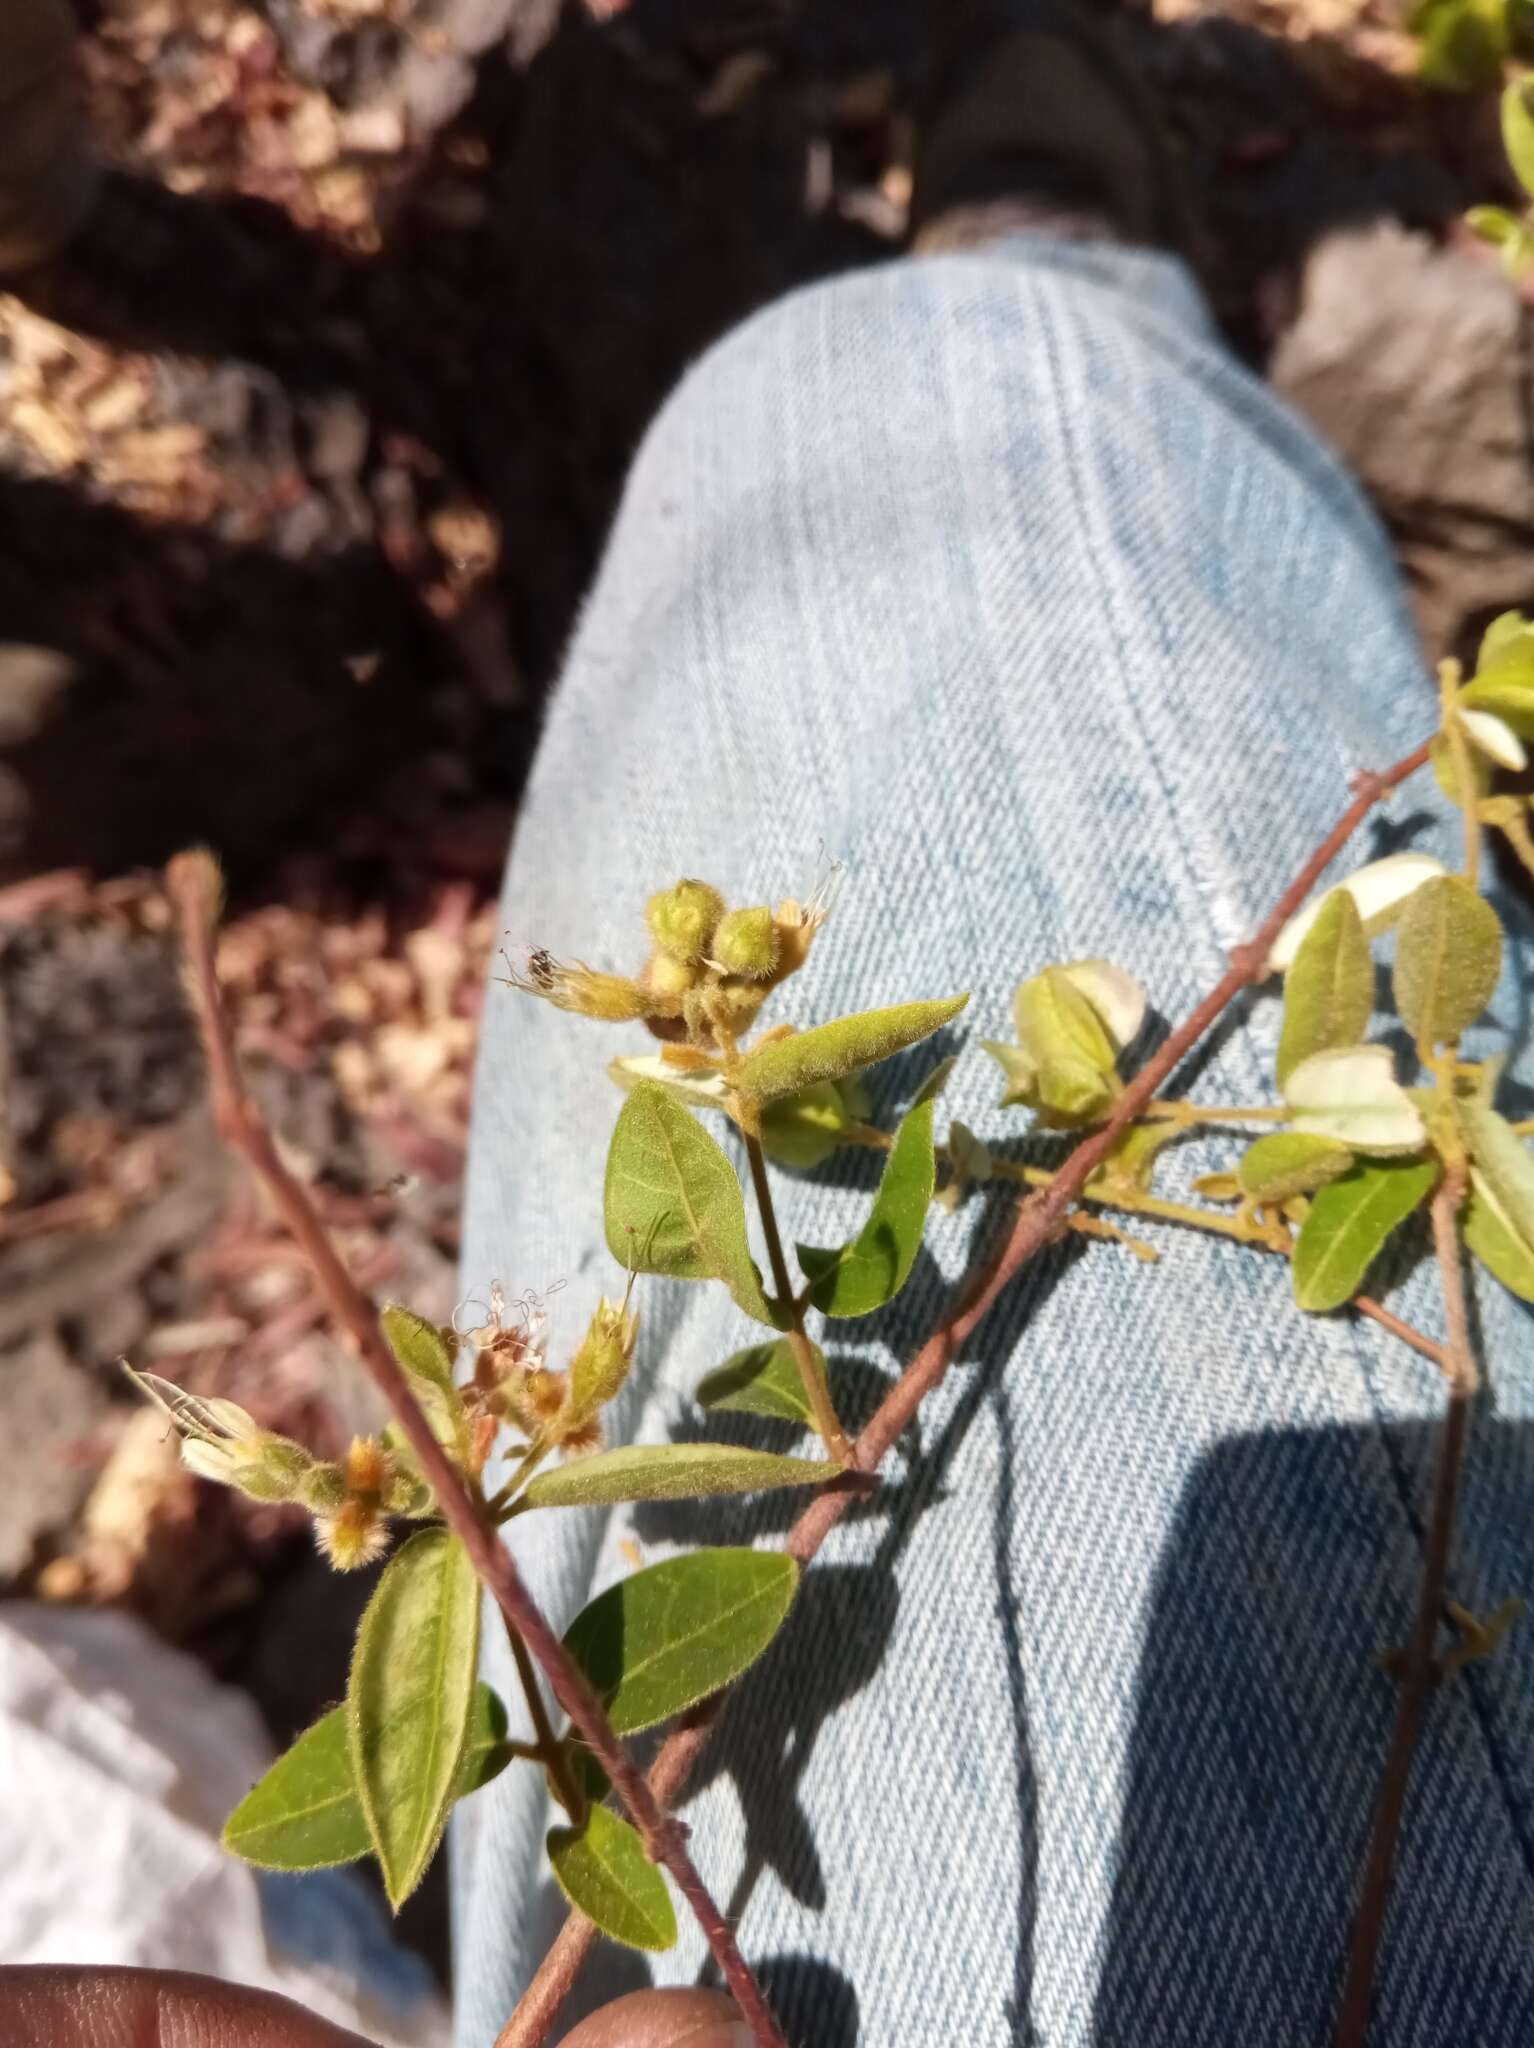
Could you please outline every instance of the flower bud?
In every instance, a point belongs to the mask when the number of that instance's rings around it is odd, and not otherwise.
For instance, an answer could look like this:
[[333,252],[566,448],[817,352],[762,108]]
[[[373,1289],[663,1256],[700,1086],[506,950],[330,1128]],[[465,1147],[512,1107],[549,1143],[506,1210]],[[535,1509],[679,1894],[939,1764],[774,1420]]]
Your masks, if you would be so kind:
[[653,895],[646,908],[646,922],[659,949],[679,962],[694,963],[704,955],[725,907],[718,891],[699,880],[684,879],[672,888]]
[[663,952],[657,952],[649,961],[644,971],[644,981],[654,995],[662,1001],[678,1000],[697,984],[701,971],[697,965],[680,961]]
[[602,1298],[570,1367],[568,1414],[575,1422],[583,1422],[616,1396],[627,1378],[637,1334],[638,1316],[627,1312],[626,1304],[617,1304]]
[[354,1499],[347,1502],[333,1514],[318,1516],[315,1522],[316,1541],[322,1553],[338,1570],[354,1570],[375,1561],[387,1547],[388,1537],[387,1525],[376,1508]]
[[298,1488],[297,1497],[302,1505],[313,1512],[330,1512],[342,1506],[348,1497],[345,1476],[339,1464],[315,1462],[309,1469]]
[[770,907],[761,906],[731,912],[720,921],[710,948],[711,957],[728,974],[751,980],[764,980],[773,974],[779,960],[780,940]]

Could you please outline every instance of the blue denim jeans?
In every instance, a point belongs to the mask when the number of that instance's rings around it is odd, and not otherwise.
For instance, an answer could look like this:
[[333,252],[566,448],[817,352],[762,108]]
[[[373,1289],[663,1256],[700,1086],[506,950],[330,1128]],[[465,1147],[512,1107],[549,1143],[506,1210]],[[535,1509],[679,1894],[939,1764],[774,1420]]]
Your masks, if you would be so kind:
[[[807,892],[825,848],[849,871],[811,962],[768,1013],[796,1020],[971,988],[962,1032],[874,1071],[886,1121],[942,1050],[965,1049],[941,1107],[998,1145],[1023,1134],[976,1039],[1009,1036],[1012,987],[1046,962],[1105,953],[1140,977],[1167,1018],[1191,1007],[1345,804],[1350,771],[1395,760],[1431,729],[1435,705],[1384,539],[1353,488],[1301,426],[1223,352],[1184,273],[1162,258],[1028,242],[868,271],[799,293],[745,324],[689,373],[643,444],[550,716],[509,863],[503,918],[513,940],[633,972],[646,893],[684,874],[710,878],[737,904]],[[686,1807],[695,1851],[798,2047],[1288,2048],[1326,2042],[1394,1693],[1373,1654],[1408,1634],[1443,1390],[1431,1364],[1353,1316],[1301,1317],[1282,1262],[1224,1241],[1147,1225],[1159,1266],[1102,1243],[1051,1252],[1016,1281],[894,1457],[885,1490],[835,1532],[775,1647],[735,1698]],[[1534,1630],[1433,1699],[1413,1781],[1371,2040],[1382,2048],[1525,2048],[1534,2037]],[[648,1041],[491,988],[479,1076],[464,1261],[464,1293],[549,1287],[555,1363],[620,1276],[602,1243],[602,1162],[618,1102],[603,1065]],[[540,1858],[547,1799],[524,1768],[467,1804],[455,1836],[460,2042],[488,2048],[563,1912]],[[1532,1583],[1534,1353],[1526,1309],[1476,1277],[1490,1388],[1476,1415],[1452,1593],[1483,1608]],[[679,1544],[777,1542],[800,1500],[758,1499],[529,1515],[511,1537],[536,1591],[562,1623],[598,1588]],[[645,1281],[639,1362],[615,1422],[626,1439],[783,1441],[772,1424],[700,1416],[696,1381],[754,1334],[719,1288]],[[998,1194],[935,1219],[909,1287],[891,1310],[831,1329],[835,1381],[853,1418],[868,1412],[1000,1217]],[[1193,1061],[1200,1100],[1270,1100],[1280,1003],[1264,992]],[[778,1176],[786,1234],[825,1245],[856,1229],[872,1178],[867,1156],[844,1152],[819,1174]],[[1413,783],[1368,825],[1348,864],[1406,844],[1456,854],[1437,794]],[[695,1979],[706,1957],[693,1929],[651,1966],[606,1947],[588,1989]],[[1434,1274],[1420,1255],[1386,1276],[1401,1313],[1440,1331]],[[1494,1019],[1525,1035],[1528,927],[1506,908],[1515,939]],[[1234,1155],[1230,1140],[1175,1151],[1167,1191]],[[514,1701],[511,1666],[491,1625],[486,1674]]]

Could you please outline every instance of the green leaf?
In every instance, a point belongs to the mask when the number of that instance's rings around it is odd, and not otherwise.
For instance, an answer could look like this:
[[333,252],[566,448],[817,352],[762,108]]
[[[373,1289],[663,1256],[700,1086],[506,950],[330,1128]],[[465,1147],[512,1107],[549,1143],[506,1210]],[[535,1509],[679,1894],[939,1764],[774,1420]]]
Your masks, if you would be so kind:
[[1377,1045],[1362,1045],[1316,1053],[1296,1067],[1283,1084],[1283,1093],[1297,1130],[1333,1139],[1355,1151],[1383,1155],[1417,1151],[1427,1140],[1426,1126],[1417,1107],[1395,1079],[1390,1049]]
[[1337,889],[1324,900],[1284,978],[1284,1022],[1275,1066],[1280,1084],[1310,1055],[1358,1043],[1367,1029],[1373,1004],[1373,975],[1370,951],[1358,905],[1347,889]]
[[657,1446],[625,1446],[579,1458],[538,1474],[520,1495],[519,1508],[575,1506],[753,1492],[772,1488],[818,1484],[839,1474],[838,1464],[783,1456],[721,1444],[689,1443]]
[[560,1827],[550,1830],[545,1844],[555,1876],[567,1899],[609,1937],[627,1946],[654,1952],[671,1948],[677,1937],[675,1913],[664,1877],[648,1860],[636,1829],[605,1806],[593,1805],[581,1827]]
[[1169,1118],[1130,1125],[1115,1142],[1088,1185],[1091,1190],[1101,1192],[1147,1193],[1151,1191],[1156,1165],[1161,1151],[1180,1135],[1178,1126]]
[[1518,218],[1503,207],[1483,205],[1469,209],[1464,217],[1467,226],[1478,238],[1492,246],[1500,246],[1519,230]]
[[925,1077],[912,1099],[910,1107],[914,1109],[928,1102],[935,1102],[944,1091],[958,1062],[958,1055],[950,1055],[936,1064]]
[[[1496,616],[1486,628],[1480,641],[1477,658],[1477,674],[1483,671],[1498,655],[1518,642],[1534,636],[1534,624],[1519,611],[1507,611]],[[1481,211],[1499,212],[1501,209],[1477,209]],[[1505,219],[1512,220],[1512,215],[1505,215]]]
[[432,1527],[415,1534],[390,1560],[364,1613],[354,1649],[346,1710],[354,1781],[390,1902],[397,1908],[420,1881],[445,1825],[467,1740],[478,1649],[480,1606],[478,1581],[464,1546],[444,1528]]
[[788,1165],[809,1169],[819,1166],[837,1149],[852,1120],[836,1085],[825,1081],[769,1104],[761,1116],[761,1143],[768,1156]]
[[1106,1112],[1120,1089],[1116,1074],[1117,1047],[1098,1010],[1065,968],[1051,966],[1020,984],[1014,995],[1013,1010],[1018,1032],[1020,1061],[1007,1048],[986,1044],[1008,1073],[1009,1087],[1004,1101],[1022,1101],[1038,1110],[1047,1127],[1066,1128],[1097,1119]]
[[392,1303],[381,1310],[380,1325],[391,1352],[408,1377],[434,1435],[445,1447],[462,1457],[467,1453],[467,1423],[460,1395],[454,1383],[452,1354],[440,1328],[406,1308]]
[[1495,912],[1474,886],[1461,876],[1446,876],[1425,883],[1411,898],[1398,935],[1393,982],[1398,1011],[1419,1046],[1427,1050],[1453,1040],[1479,1016],[1495,990],[1501,967],[1502,930]]
[[853,1015],[777,1040],[748,1055],[735,1081],[740,1095],[764,1104],[821,1081],[834,1081],[868,1067],[931,1035],[958,1016],[969,1000],[967,993],[944,1000],[914,1002]]
[[1451,0],[1432,11],[1425,25],[1420,74],[1426,83],[1449,91],[1470,91],[1495,85],[1501,78],[1506,49],[1506,37],[1500,13],[1500,0]]
[[910,1109],[897,1130],[868,1219],[857,1238],[834,1255],[834,1262],[815,1278],[810,1298],[828,1316],[843,1318],[867,1314],[891,1300],[905,1284],[922,1239],[935,1182],[933,1131],[934,1106],[929,1100]]
[[1424,1202],[1438,1180],[1440,1167],[1436,1157],[1418,1161],[1365,1160],[1344,1176],[1319,1189],[1299,1233],[1293,1259],[1294,1293],[1300,1308],[1321,1313],[1339,1307],[1359,1292],[1368,1270],[1394,1230]]
[[1472,1167],[1469,1195],[1459,1221],[1465,1245],[1507,1289],[1523,1300],[1534,1302],[1534,1251],[1517,1235],[1482,1174]]
[[1458,1105],[1459,1118],[1472,1153],[1474,1174],[1495,1203],[1509,1229],[1524,1244],[1534,1249],[1534,1163],[1525,1144],[1503,1117],[1481,1103],[1465,1102]]
[[796,1563],[784,1553],[740,1548],[696,1550],[642,1570],[599,1595],[578,1616],[565,1635],[564,1642],[602,1700],[619,1736],[636,1733],[674,1716],[732,1682],[764,1652],[783,1623],[795,1595],[799,1575]]
[[1261,1137],[1250,1146],[1239,1164],[1238,1177],[1241,1190],[1251,1200],[1278,1205],[1300,1194],[1310,1193],[1345,1173],[1353,1165],[1353,1153],[1331,1138],[1299,1132],[1282,1132]]
[[[236,1807],[223,1828],[222,1840],[226,1847],[257,1867],[292,1871],[346,1864],[367,1855],[372,1844],[353,1781],[345,1707],[337,1707],[303,1732]],[[491,1687],[481,1682],[475,1688],[468,1735],[453,1796],[455,1801],[490,1782],[510,1760],[505,1707]]]
[[[813,1428],[815,1420],[804,1388],[803,1379],[787,1339],[777,1339],[738,1351],[702,1379],[696,1391],[697,1400],[707,1410],[749,1413]],[[824,1354],[812,1345],[825,1371]]]
[[608,1154],[605,1187],[606,1242],[614,1257],[627,1267],[681,1279],[721,1279],[742,1311],[769,1326],[775,1322],[749,1249],[742,1192],[735,1172],[722,1149],[685,1109],[656,1084],[638,1083],[620,1110]]
[[729,1091],[722,1073],[704,1070],[688,1070],[675,1067],[658,1054],[618,1056],[608,1064],[608,1076],[627,1093],[642,1081],[662,1087],[677,1100],[703,1107],[723,1110]]
[[[1435,782],[1450,802],[1459,805],[1463,800],[1460,788],[1459,760],[1446,735],[1440,732],[1429,743],[1429,757]],[[1467,750],[1471,796],[1478,802],[1485,798],[1491,787],[1492,775],[1491,765],[1478,749],[1470,746]]]
[[1526,192],[1534,197],[1534,100],[1531,96],[1529,80],[1520,77],[1507,85],[1501,98],[1501,123],[1503,140],[1512,169]]

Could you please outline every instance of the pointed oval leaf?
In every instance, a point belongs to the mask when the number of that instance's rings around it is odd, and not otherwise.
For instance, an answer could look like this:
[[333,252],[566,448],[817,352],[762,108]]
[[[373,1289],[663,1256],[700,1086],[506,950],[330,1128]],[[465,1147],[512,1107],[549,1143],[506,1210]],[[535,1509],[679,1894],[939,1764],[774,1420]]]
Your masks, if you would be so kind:
[[722,1074],[705,1070],[684,1070],[671,1065],[659,1054],[615,1057],[608,1065],[608,1076],[627,1093],[644,1081],[661,1087],[680,1101],[723,1110],[729,1091]]
[[1116,1048],[1121,1051],[1137,1036],[1143,1023],[1147,1005],[1145,990],[1135,977],[1105,958],[1092,958],[1066,964],[1059,970],[1090,1004]]
[[1461,691],[1457,700],[1462,716],[1483,714],[1495,717],[1523,739],[1534,738],[1534,659],[1525,673],[1523,654],[1519,652],[1516,659],[1510,655],[1493,663],[1485,672]]
[[1466,1248],[1507,1288],[1522,1300],[1534,1302],[1534,1253],[1513,1228],[1483,1175],[1472,1167],[1469,1195],[1459,1221]]
[[798,1565],[784,1553],[737,1548],[697,1550],[647,1568],[611,1587],[583,1609],[564,1636],[566,1645],[604,1703],[618,1735],[637,1733],[677,1714],[732,1682],[766,1650],[789,1612],[798,1583]]
[[1464,216],[1465,224],[1481,240],[1492,246],[1501,246],[1519,230],[1518,218],[1506,209],[1498,206],[1483,205],[1469,209]]
[[[1521,641],[1528,643],[1530,651],[1534,653],[1534,623],[1515,610],[1496,615],[1485,630],[1478,648],[1476,674],[1485,670],[1495,658]],[[1518,224],[1512,215],[1503,215],[1513,225]],[[1494,212],[1500,209],[1485,209]]]
[[927,1037],[949,1023],[962,1011],[969,999],[966,993],[947,999],[909,1003],[853,1015],[778,1040],[747,1056],[735,1080],[739,1094],[763,1104],[822,1081],[835,1081],[866,1068]]
[[[257,1867],[292,1871],[334,1866],[356,1861],[368,1853],[372,1843],[354,1786],[345,1707],[336,1707],[300,1735],[231,1813],[222,1833],[223,1845]],[[510,1760],[505,1707],[489,1685],[476,1685],[467,1739],[454,1792],[455,1801],[491,1781]]]
[[1132,1124],[1117,1139],[1088,1185],[1092,1190],[1105,1193],[1117,1190],[1130,1193],[1149,1193],[1151,1189],[1160,1152],[1180,1135],[1178,1127],[1171,1119]]
[[1360,1291],[1368,1270],[1394,1230],[1426,1200],[1440,1176],[1437,1158],[1418,1161],[1366,1161],[1316,1193],[1295,1244],[1292,1281],[1298,1306],[1312,1312],[1324,1312],[1342,1305]]
[[1451,1042],[1479,1016],[1493,995],[1501,969],[1502,931],[1496,913],[1471,883],[1461,876],[1446,876],[1424,883],[1409,903],[1398,937],[1393,982],[1398,1011],[1419,1046],[1428,1049]]
[[1534,100],[1531,96],[1530,80],[1518,77],[1507,85],[1501,99],[1501,123],[1503,140],[1512,169],[1526,193],[1534,197]]
[[478,1581],[464,1546],[443,1528],[433,1526],[411,1537],[389,1562],[363,1616],[354,1649],[346,1709],[354,1782],[390,1901],[397,1908],[419,1882],[442,1834],[466,1744],[477,1662],[480,1607]]
[[837,1319],[868,1314],[891,1300],[905,1284],[921,1242],[935,1183],[933,1132],[934,1105],[928,1100],[911,1109],[901,1122],[890,1150],[868,1219],[856,1239],[843,1247],[812,1285],[811,1299],[822,1312]]
[[1527,1246],[1534,1247],[1534,1160],[1520,1138],[1504,1118],[1483,1104],[1469,1101],[1458,1104],[1460,1120],[1472,1152],[1474,1174],[1478,1175],[1512,1233]]
[[1037,1065],[1019,1045],[985,1039],[980,1041],[982,1048],[1001,1066],[1005,1079],[1004,1091],[999,1107],[1015,1106],[1036,1107],[1039,1101],[1038,1087],[1039,1073]]
[[[1445,873],[1444,864],[1434,856],[1408,850],[1367,864],[1334,886],[1351,894],[1362,918],[1366,936],[1373,939],[1397,921],[1414,891],[1426,880]],[[1275,942],[1266,964],[1269,972],[1289,969],[1302,941],[1334,890],[1329,890],[1306,905],[1290,919]]]
[[1299,1064],[1317,1053],[1357,1044],[1367,1029],[1373,1006],[1373,967],[1358,905],[1350,892],[1340,888],[1324,899],[1287,972],[1284,987],[1284,1018],[1276,1069],[1281,1085]]
[[593,1805],[581,1827],[561,1827],[550,1830],[545,1844],[555,1876],[567,1899],[609,1937],[629,1947],[660,1952],[673,1946],[677,1937],[675,1913],[663,1875],[647,1859],[641,1839],[634,1827],[603,1805]]
[[592,1454],[536,1475],[519,1499],[519,1508],[573,1506],[744,1493],[786,1486],[815,1485],[838,1475],[842,1467],[834,1463],[788,1457],[722,1444],[686,1443],[655,1446],[627,1446]]
[[811,1169],[823,1163],[837,1148],[852,1121],[838,1087],[826,1081],[768,1104],[761,1115],[761,1143],[768,1156],[788,1165]]
[[[814,1418],[805,1390],[802,1376],[787,1338],[739,1350],[699,1382],[695,1397],[705,1409],[753,1414],[813,1428]],[[812,1345],[823,1373],[825,1369],[824,1353]]]
[[1282,1089],[1297,1130],[1334,1139],[1356,1151],[1384,1155],[1418,1150],[1426,1141],[1426,1128],[1417,1107],[1395,1079],[1388,1047],[1371,1045],[1325,1051],[1302,1062],[1288,1077]]
[[1242,1192],[1255,1201],[1280,1205],[1297,1195],[1310,1193],[1347,1172],[1353,1163],[1353,1155],[1346,1147],[1329,1138],[1296,1131],[1276,1133],[1257,1139],[1243,1156],[1237,1173]]
[[1527,765],[1527,753],[1522,741],[1514,730],[1504,719],[1486,710],[1465,709],[1459,713],[1460,722],[1466,735],[1477,749],[1498,765],[1514,772],[1521,770]]
[[391,1351],[408,1378],[435,1437],[461,1459],[468,1448],[467,1422],[460,1395],[454,1383],[452,1354],[441,1328],[398,1304],[389,1304],[380,1313],[380,1326]]
[[925,1102],[937,1100],[945,1089],[958,1062],[958,1054],[948,1056],[936,1064],[925,1077],[912,1099],[910,1107],[914,1108]]
[[1021,1047],[1042,1071],[1057,1063],[1084,1063],[1100,1075],[1112,1074],[1119,1051],[1096,1008],[1078,986],[1067,969],[1053,965],[1020,984],[1014,995],[1014,1015]]
[[605,1225],[608,1248],[625,1267],[684,1279],[721,1279],[742,1311],[765,1324],[775,1323],[748,1245],[743,1196],[738,1178],[723,1150],[686,1109],[655,1083],[637,1083],[620,1111],[609,1148],[605,1185]]

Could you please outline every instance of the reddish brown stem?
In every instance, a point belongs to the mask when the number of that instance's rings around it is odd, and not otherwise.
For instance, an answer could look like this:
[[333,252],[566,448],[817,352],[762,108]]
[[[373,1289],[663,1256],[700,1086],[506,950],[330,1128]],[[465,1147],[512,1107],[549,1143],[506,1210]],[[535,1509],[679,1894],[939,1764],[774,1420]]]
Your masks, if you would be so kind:
[[1395,1859],[1413,1757],[1438,1674],[1435,1644],[1445,1593],[1472,1397],[1478,1380],[1465,1305],[1462,1256],[1456,1221],[1465,1181],[1463,1165],[1447,1173],[1432,1203],[1432,1225],[1445,1302],[1450,1389],[1427,1535],[1416,1613],[1399,1686],[1395,1719],[1378,1790],[1334,2040],[1335,2048],[1364,2048]]
[[[1428,762],[1426,742],[1384,772],[1355,777],[1353,800],[1295,877],[1249,942],[1236,952],[1225,975],[1124,1089],[1107,1124],[1073,1151],[1048,1187],[1021,1204],[1010,1236],[962,1285],[956,1310],[925,1343],[853,1445],[850,1476],[820,1490],[793,1526],[786,1549],[803,1566],[813,1558],[852,1499],[866,1493],[857,1478],[874,1470],[912,1420],[922,1402],[941,1380],[952,1357],[1024,1263],[1060,1232],[1070,1207],[1124,1129],[1142,1113],[1169,1075],[1242,990],[1262,978],[1268,954],[1279,933],[1372,807]],[[572,1913],[495,2044],[495,2048],[540,2048],[585,1959],[597,1930],[583,1916]],[[648,1781],[656,1798],[669,1807],[680,1796],[729,1694],[728,1689],[696,1708],[662,1744]]]
[[787,2046],[721,1912],[708,1892],[685,1847],[686,1830],[665,1812],[614,1732],[597,1697],[532,1598],[512,1558],[435,1437],[382,1333],[377,1310],[342,1263],[308,1192],[285,1165],[259,1111],[246,1093],[214,965],[218,877],[210,855],[188,853],[169,863],[167,885],[185,945],[189,988],[207,1054],[215,1118],[221,1134],[250,1164],[311,1266],[338,1325],[348,1335],[391,1410],[435,1493],[443,1519],[459,1538],[510,1627],[538,1663],[559,1703],[603,1767],[644,1840],[650,1859],[664,1864],[696,1917],[731,1993],[761,2048]]

